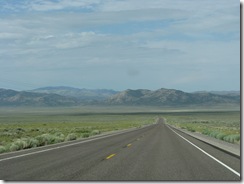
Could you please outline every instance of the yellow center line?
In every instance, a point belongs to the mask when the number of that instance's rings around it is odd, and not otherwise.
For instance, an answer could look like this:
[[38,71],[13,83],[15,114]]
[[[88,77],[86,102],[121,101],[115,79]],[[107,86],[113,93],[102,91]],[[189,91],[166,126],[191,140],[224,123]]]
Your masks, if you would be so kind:
[[106,158],[107,160],[115,156],[117,154],[112,154],[107,157]]

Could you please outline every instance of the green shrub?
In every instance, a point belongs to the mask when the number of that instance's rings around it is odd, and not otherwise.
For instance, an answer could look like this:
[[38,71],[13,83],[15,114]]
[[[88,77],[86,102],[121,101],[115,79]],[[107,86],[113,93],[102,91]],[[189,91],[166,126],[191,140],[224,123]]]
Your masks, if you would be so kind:
[[62,132],[55,132],[54,135],[58,137],[64,137],[64,133],[63,135]]
[[211,131],[207,129],[204,129],[202,132],[202,134],[210,136],[218,139],[221,140],[232,143],[238,142],[240,140],[240,136],[239,134],[231,135],[227,135],[227,134],[216,131]]
[[18,150],[31,148],[39,146],[39,141],[37,139],[33,138],[21,138],[23,139],[19,139],[13,142],[14,145],[18,146],[18,149],[20,149]]
[[55,139],[53,143],[57,143],[64,142],[65,141],[65,137],[63,136],[59,136],[61,137],[55,137]]
[[20,150],[19,146],[14,143],[13,142],[10,146],[9,150],[11,151],[15,151]]
[[16,133],[6,132],[2,132],[1,131],[0,136],[10,136],[8,137],[16,135]]
[[48,131],[48,133],[55,134],[57,132],[59,132],[59,129],[55,128],[49,128]]
[[38,146],[43,146],[47,144],[47,141],[46,134],[43,134],[38,136],[37,135],[36,139],[38,142]]
[[16,128],[16,131],[25,132],[25,130],[21,128]]
[[27,138],[23,138],[22,139],[18,139],[12,143],[16,145],[17,145],[19,150],[23,149],[30,148],[30,146]]
[[229,135],[223,138],[224,140],[228,142],[233,143],[236,141],[238,142],[240,139],[240,135],[236,134],[237,135]]
[[203,120],[201,121],[200,122],[200,123],[207,124],[211,123],[208,121]]
[[238,134],[236,135],[234,135],[235,142],[236,141],[240,141],[240,135]]
[[[9,148],[10,151],[16,151],[18,150],[32,148],[40,146],[62,142],[65,140],[63,135],[59,137],[57,136],[48,134],[45,134],[38,136],[35,138],[26,138],[18,139],[11,144]],[[0,152],[1,154],[1,149]]]
[[19,150],[28,148],[28,144],[27,144],[26,140],[19,139],[17,140],[13,143],[19,147]]
[[223,139],[228,142],[233,143],[234,143],[234,137],[231,135],[229,135],[223,138]]
[[191,127],[187,126],[186,128],[188,131],[195,132],[195,131],[196,130]]
[[209,136],[216,138],[219,133],[220,132],[215,131],[211,131],[213,132],[210,132]]
[[67,141],[76,140],[77,139],[77,135],[73,133],[71,133],[67,135],[66,139]]
[[204,129],[202,132],[202,134],[206,135],[210,135],[210,131],[208,129]]
[[61,142],[65,139],[64,138],[55,136],[55,135],[46,134],[42,134],[42,135],[36,137],[37,141],[38,139],[39,145],[40,146],[56,143]]
[[69,132],[74,133],[80,134],[83,133],[89,133],[92,131],[86,128],[83,128],[77,127],[75,128],[74,128]]
[[28,146],[27,148],[32,148],[40,146],[39,145],[39,141],[37,139],[33,138],[30,138],[26,139]]
[[24,129],[20,128],[16,128],[15,131],[16,134],[22,134],[26,131]]
[[29,131],[36,132],[34,131],[39,131],[39,129],[37,128],[33,128]]
[[4,146],[0,146],[0,153],[2,153],[6,152],[6,148]]
[[101,133],[99,130],[93,130],[91,133],[91,135],[97,135]]
[[85,133],[81,134],[82,139],[83,138],[86,138],[90,136],[90,134],[88,133]]
[[216,137],[217,139],[224,140],[224,138],[226,135],[227,134],[219,133]]

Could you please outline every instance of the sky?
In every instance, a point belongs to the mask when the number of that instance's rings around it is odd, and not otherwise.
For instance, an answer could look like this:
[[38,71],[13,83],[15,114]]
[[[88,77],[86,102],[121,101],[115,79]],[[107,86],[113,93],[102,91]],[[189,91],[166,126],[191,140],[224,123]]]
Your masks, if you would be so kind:
[[122,0],[8,0],[0,0],[0,88],[5,88],[19,90],[26,90],[49,86],[67,86],[80,88],[125,90],[130,89],[147,89],[154,90],[162,88],[178,89],[188,92],[207,90],[207,91],[240,90],[240,1],[234,0]]

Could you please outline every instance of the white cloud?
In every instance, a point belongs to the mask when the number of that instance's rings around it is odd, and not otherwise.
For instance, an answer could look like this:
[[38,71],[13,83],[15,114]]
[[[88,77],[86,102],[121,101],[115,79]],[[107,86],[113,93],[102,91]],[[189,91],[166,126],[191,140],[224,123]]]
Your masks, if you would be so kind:
[[96,41],[96,38],[100,36],[98,35],[97,35],[93,32],[82,32],[80,33],[75,33],[77,34],[71,33],[69,33],[62,36],[58,38],[57,42],[53,45],[57,48],[62,49],[67,49],[81,47],[86,46],[95,41]]
[[215,0],[214,2],[211,0],[200,1],[200,0],[196,1],[188,0],[181,1],[183,0],[156,0],[152,1],[144,0],[131,0],[123,1],[117,0],[113,1],[109,0],[105,1],[97,8],[101,11],[121,11],[134,10],[157,9],[159,8],[164,9],[178,10],[203,12],[201,11],[208,12],[212,12],[215,10],[220,9],[229,8],[234,4],[235,7],[236,3],[231,4],[229,0]]
[[[130,80],[127,87],[140,86],[147,85],[153,88],[174,85],[187,85],[190,89],[192,84],[196,85],[205,81],[214,83],[216,79],[223,77],[238,81],[238,71],[240,56],[239,45],[239,5],[225,1],[216,1],[168,0],[152,1],[142,0],[114,1],[106,0],[102,1],[94,0],[74,1],[76,0],[44,1],[35,0],[22,3],[20,9],[29,11],[14,13],[0,14],[0,52],[1,56],[0,63],[1,67],[0,71],[6,70],[13,71],[17,69],[27,74],[36,72],[41,76],[42,71],[48,76],[56,77],[55,81],[61,80],[63,76],[73,75],[69,78],[70,82],[74,75],[80,76],[89,83],[94,82],[93,86],[100,85],[97,81],[108,81],[116,85],[123,84],[126,89],[126,80]],[[90,13],[83,13],[77,9],[90,8]],[[18,6],[14,6],[11,11],[17,11]],[[124,34],[121,30],[131,30]],[[226,75],[234,72],[237,75]],[[163,23],[161,27],[157,25]]]
[[97,4],[101,1],[97,0],[81,0],[83,1],[77,0],[60,0],[55,2],[51,1],[33,0],[28,3],[28,7],[30,10],[41,11],[59,10],[74,8],[92,8],[92,5]]
[[22,37],[22,35],[17,33],[12,33],[4,32],[0,32],[0,39],[17,39]]

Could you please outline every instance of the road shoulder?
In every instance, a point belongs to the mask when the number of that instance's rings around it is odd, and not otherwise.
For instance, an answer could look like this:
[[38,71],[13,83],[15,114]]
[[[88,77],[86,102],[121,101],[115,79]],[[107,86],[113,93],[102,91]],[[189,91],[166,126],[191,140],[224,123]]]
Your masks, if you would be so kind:
[[204,135],[199,133],[194,132],[190,132],[176,127],[168,124],[166,124],[170,127],[186,134],[199,140],[216,147],[227,152],[236,156],[240,157],[240,145],[237,144],[233,144],[220,140],[207,136]]

